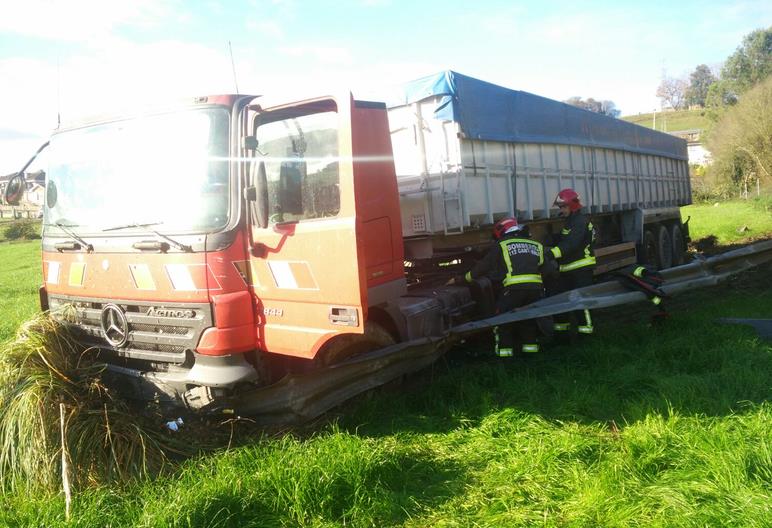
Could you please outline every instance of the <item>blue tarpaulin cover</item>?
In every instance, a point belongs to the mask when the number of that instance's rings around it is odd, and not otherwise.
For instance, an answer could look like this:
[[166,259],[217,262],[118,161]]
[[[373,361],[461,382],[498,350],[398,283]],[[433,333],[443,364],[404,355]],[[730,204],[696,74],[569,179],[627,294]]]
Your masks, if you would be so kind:
[[413,103],[438,95],[441,99],[434,111],[434,118],[457,122],[464,135],[472,139],[524,143],[546,143],[569,144],[624,150],[645,154],[659,155],[684,160],[688,159],[686,141],[671,135],[655,131],[618,119],[602,115],[529,93],[506,88],[448,70],[404,84],[400,100],[390,102],[390,108]]

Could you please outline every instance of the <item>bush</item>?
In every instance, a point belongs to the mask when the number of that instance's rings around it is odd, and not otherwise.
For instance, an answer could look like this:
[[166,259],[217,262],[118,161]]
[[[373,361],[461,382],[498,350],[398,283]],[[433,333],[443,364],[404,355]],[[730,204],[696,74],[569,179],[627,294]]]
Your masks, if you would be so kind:
[[725,111],[716,125],[707,136],[708,148],[713,155],[714,160],[709,169],[709,177],[718,182],[731,182],[739,189],[755,186],[758,180],[762,185],[772,183],[772,76],[744,94],[738,103]]
[[[162,419],[158,416],[139,413],[125,401],[116,399],[102,381],[103,365],[97,362],[94,350],[79,345],[68,328],[44,312],[23,324],[14,339],[0,344],[0,488],[3,492],[39,489],[55,490],[59,486],[61,475],[61,426],[64,430],[72,487],[76,489],[156,475],[172,467],[177,457],[198,452],[191,439],[166,434],[160,426]],[[66,415],[62,426],[60,404],[64,405]]]
[[696,180],[692,180],[692,198],[694,203],[711,203],[730,200],[737,197],[740,191],[738,186],[732,182],[710,183],[704,179]]
[[17,240],[24,239],[31,240],[40,238],[38,227],[38,223],[30,220],[20,220],[11,222],[9,226],[6,227],[4,235],[7,240]]

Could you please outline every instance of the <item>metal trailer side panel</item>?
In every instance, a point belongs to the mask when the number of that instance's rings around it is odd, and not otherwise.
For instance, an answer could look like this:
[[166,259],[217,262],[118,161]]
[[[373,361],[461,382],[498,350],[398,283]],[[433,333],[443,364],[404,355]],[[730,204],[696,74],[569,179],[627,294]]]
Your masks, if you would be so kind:
[[454,121],[434,119],[434,111],[443,98],[435,95],[418,102],[389,109],[390,127],[402,209],[403,235],[409,237],[459,233],[493,223],[503,217],[513,215],[526,222],[557,217],[557,210],[551,203],[560,189],[570,186],[579,192],[588,211],[592,213],[609,213],[670,207],[674,208],[691,203],[687,161],[664,156],[615,149],[572,144],[491,141],[466,138]]

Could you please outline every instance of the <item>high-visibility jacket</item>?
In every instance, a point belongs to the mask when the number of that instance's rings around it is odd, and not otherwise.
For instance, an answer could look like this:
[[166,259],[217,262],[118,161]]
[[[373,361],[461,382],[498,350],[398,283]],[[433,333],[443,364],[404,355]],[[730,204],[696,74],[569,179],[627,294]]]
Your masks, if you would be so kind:
[[545,253],[543,245],[536,241],[526,238],[518,238],[516,233],[493,244],[483,259],[477,262],[473,268],[465,276],[465,280],[469,282],[484,276],[489,278],[493,283],[505,288],[510,287],[521,289],[542,289],[542,283],[541,268],[545,261]]
[[575,211],[568,216],[558,239],[557,245],[551,248],[551,252],[560,265],[560,272],[566,272],[590,266],[594,266],[596,262],[593,249],[595,240],[594,226],[581,211]]

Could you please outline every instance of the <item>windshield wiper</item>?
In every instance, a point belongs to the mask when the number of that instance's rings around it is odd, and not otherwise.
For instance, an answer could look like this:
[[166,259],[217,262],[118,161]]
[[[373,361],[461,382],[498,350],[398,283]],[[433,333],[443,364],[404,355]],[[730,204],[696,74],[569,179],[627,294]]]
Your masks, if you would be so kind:
[[[166,235],[161,233],[154,229],[150,228],[150,226],[159,225],[164,222],[153,222],[143,224],[133,223],[107,228],[102,230],[103,232],[120,230],[132,228],[142,228],[147,230],[159,237],[163,239],[176,248],[186,252],[192,252],[193,250],[191,246],[179,242]],[[159,249],[163,250],[163,246],[159,246]]]
[[53,223],[46,223],[45,226],[54,226],[59,228],[78,244],[67,245],[63,244],[56,244],[55,247],[60,251],[67,249],[78,250],[82,245],[89,253],[94,251],[93,245],[87,242],[73,231],[69,228],[75,227],[79,227],[75,224],[65,224],[60,221]]

